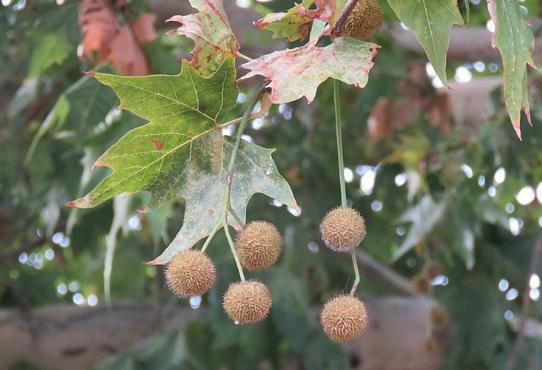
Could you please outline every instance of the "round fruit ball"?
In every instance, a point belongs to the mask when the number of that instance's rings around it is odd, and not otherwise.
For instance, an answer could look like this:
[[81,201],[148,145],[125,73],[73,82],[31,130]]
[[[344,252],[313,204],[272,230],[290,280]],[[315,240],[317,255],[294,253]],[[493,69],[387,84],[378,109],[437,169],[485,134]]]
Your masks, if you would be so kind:
[[368,315],[365,306],[362,301],[354,297],[347,295],[340,295],[328,301],[324,306],[320,316],[320,320],[324,333],[333,341],[339,343],[347,342],[357,338],[368,328]]
[[347,207],[337,207],[326,214],[320,226],[321,236],[327,247],[338,252],[347,252],[359,245],[366,235],[365,221],[358,211]]
[[269,290],[266,285],[258,281],[253,280],[251,281],[243,281],[231,284],[224,295],[223,302],[224,309],[230,318],[235,322],[241,324],[253,324],[266,318],[270,310],[272,303],[272,298]]
[[375,35],[379,30],[382,25],[383,19],[383,14],[378,0],[359,0],[345,22],[344,31],[344,35],[361,40],[368,40],[375,36]]
[[202,295],[208,291],[214,284],[216,280],[216,268],[210,258],[199,250],[186,250],[175,255],[167,265],[165,273],[168,286],[171,291],[178,296],[183,298],[193,296]]
[[282,250],[282,238],[276,227],[271,223],[264,221],[253,221],[246,225],[244,229],[239,233],[235,244],[242,266],[250,271],[261,271],[270,267],[275,264],[279,257]]

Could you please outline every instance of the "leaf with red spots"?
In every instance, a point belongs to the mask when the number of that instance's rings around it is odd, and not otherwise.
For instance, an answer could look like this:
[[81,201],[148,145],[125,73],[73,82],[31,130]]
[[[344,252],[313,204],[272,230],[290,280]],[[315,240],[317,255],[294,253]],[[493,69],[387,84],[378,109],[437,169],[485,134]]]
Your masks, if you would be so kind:
[[318,86],[330,77],[360,87],[364,87],[368,80],[368,74],[373,65],[372,60],[376,53],[377,45],[351,38],[345,37],[335,39],[330,45],[323,47],[318,47],[311,43],[301,47],[279,51],[266,55],[242,65],[243,68],[251,70],[241,80],[257,75],[261,75],[272,81],[268,86],[272,89],[271,100],[275,104],[291,102],[305,96],[309,103],[314,99]]
[[222,63],[227,58],[236,56],[239,49],[239,45],[231,28],[227,17],[223,8],[222,0],[190,0],[191,5],[200,12],[184,16],[176,15],[167,20],[169,22],[177,22],[181,24],[175,31],[170,31],[191,38],[194,42],[194,47],[192,53],[192,66],[198,70],[202,75],[208,75],[213,73]]
[[181,186],[186,180],[188,165],[195,161],[201,170],[216,173],[221,170],[222,160],[222,147],[218,146],[211,151],[208,147],[216,142],[209,134],[220,131],[217,127],[217,122],[229,108],[235,104],[237,93],[235,85],[235,70],[233,60],[229,58],[216,73],[207,78],[203,77],[185,61],[179,75],[155,75],[140,77],[126,77],[100,73],[94,74],[98,81],[113,88],[119,97],[122,107],[151,122],[127,133],[97,160],[95,167],[109,167],[114,171],[85,196],[68,205],[83,208],[93,207],[121,193],[134,193],[148,190],[152,196],[151,207],[177,197]]
[[498,0],[488,0],[488,9],[495,26],[495,31],[492,41],[492,46],[498,48],[501,54],[503,62],[503,77],[505,102],[515,131],[521,140],[521,131],[520,126],[521,110],[523,109],[529,122],[531,123],[527,90],[527,64],[535,65],[532,59],[532,54],[534,46],[534,37],[532,32],[521,15],[520,7],[518,1]]
[[[170,200],[181,198],[185,199],[185,210],[183,226],[171,244],[152,264],[165,264],[180,250],[190,248],[222,222],[222,210],[226,183],[225,174],[233,144],[224,140],[219,122],[225,112],[235,104],[237,96],[234,61],[231,57],[211,76],[203,77],[185,60],[179,75],[156,75],[141,77],[125,77],[95,72],[94,77],[100,82],[113,88],[119,97],[123,107],[150,122],[127,133],[95,162],[95,167],[108,167],[113,171],[88,194],[77,200],[69,202],[68,206],[84,208],[94,207],[117,195],[147,191],[151,193],[150,208],[158,206]],[[289,185],[279,173],[271,157],[272,150],[262,148],[254,144],[243,142],[240,146],[235,166],[230,198],[232,207],[243,221],[246,217],[246,207],[254,193],[263,193],[295,208],[296,203]],[[230,217],[229,222],[236,226],[234,219]]]
[[[337,5],[335,0],[304,0],[301,4],[297,4],[286,12],[268,14],[263,18],[254,23],[258,27],[273,32],[273,39],[285,38],[291,41],[302,40],[308,35],[313,21],[318,19],[328,23],[333,23],[333,19],[337,12]],[[309,9],[313,3],[317,4],[315,9]]]

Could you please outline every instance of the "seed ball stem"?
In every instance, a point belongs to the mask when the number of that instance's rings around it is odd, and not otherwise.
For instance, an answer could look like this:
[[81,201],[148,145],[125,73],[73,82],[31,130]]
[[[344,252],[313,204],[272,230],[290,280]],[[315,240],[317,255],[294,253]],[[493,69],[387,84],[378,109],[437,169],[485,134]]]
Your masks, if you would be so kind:
[[282,250],[282,238],[276,227],[271,223],[264,221],[252,221],[238,234],[235,246],[240,260],[243,267],[250,271],[262,271],[274,265],[278,259]]
[[254,280],[249,280],[231,284],[224,295],[223,302],[224,309],[229,317],[235,322],[241,324],[251,324],[265,319],[269,313],[272,303],[271,293],[264,283]]
[[369,321],[367,311],[363,302],[358,298],[347,295],[339,295],[329,300],[324,306],[321,313],[320,318],[321,325],[325,334],[333,341],[339,343],[347,342],[357,338],[367,329]]
[[192,296],[205,294],[214,284],[216,280],[216,269],[214,264],[208,256],[198,250],[185,250],[175,255],[166,267],[165,274],[168,287],[176,295],[183,298]]

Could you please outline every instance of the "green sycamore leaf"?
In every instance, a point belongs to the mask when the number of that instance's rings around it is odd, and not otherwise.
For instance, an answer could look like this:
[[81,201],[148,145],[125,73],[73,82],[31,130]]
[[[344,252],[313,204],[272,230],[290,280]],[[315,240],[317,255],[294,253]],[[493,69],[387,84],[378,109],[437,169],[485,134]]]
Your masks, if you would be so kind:
[[[165,264],[178,252],[190,248],[200,240],[211,233],[222,221],[222,208],[224,200],[224,191],[226,184],[226,170],[233,145],[228,139],[224,143],[224,153],[222,166],[219,172],[202,171],[201,167],[194,164],[190,165],[187,171],[188,179],[179,195],[185,199],[185,213],[182,228],[171,243],[160,256],[148,264]],[[271,156],[273,150],[264,148],[245,141],[241,141],[235,164],[230,196],[232,208],[244,223],[246,219],[246,208],[249,201],[255,193],[262,193],[292,207],[297,207],[297,203],[287,182],[279,173]],[[220,132],[214,132],[208,138],[218,144],[224,141]],[[228,217],[228,221],[232,226],[237,225],[232,217]]]
[[495,31],[492,41],[493,47],[498,47],[503,61],[503,73],[504,93],[505,101],[513,127],[517,135],[521,140],[520,118],[522,109],[524,110],[529,122],[531,123],[527,90],[527,64],[535,65],[532,59],[532,54],[534,46],[534,37],[530,29],[521,15],[520,5],[517,1],[503,0],[492,0],[488,2],[488,9],[495,26]]
[[398,222],[411,222],[412,225],[406,237],[398,250],[394,253],[393,258],[394,261],[398,260],[412,248],[421,241],[433,230],[435,226],[442,218],[446,209],[446,203],[443,201],[436,203],[429,195],[425,195],[418,204],[409,209],[399,218]]
[[424,49],[437,74],[443,83],[447,86],[446,69],[446,55],[449,43],[450,31],[453,24],[463,25],[464,23],[457,4],[457,0],[388,0],[389,4],[401,22],[403,22],[413,33]]
[[32,78],[40,75],[53,65],[60,65],[68,56],[72,49],[72,47],[64,30],[59,31],[61,32],[48,33],[43,37],[39,44],[33,52],[30,63],[30,67],[28,77]]
[[100,82],[113,88],[121,100],[121,106],[150,122],[127,133],[95,162],[95,167],[106,166],[114,171],[84,197],[68,203],[68,206],[83,208],[93,207],[121,193],[131,194],[142,191],[149,191],[152,197],[150,207],[154,207],[177,196],[180,189],[187,180],[188,168],[197,165],[200,172],[216,174],[220,172],[222,161],[222,147],[212,139],[210,133],[217,130],[217,122],[227,110],[235,104],[237,93],[235,86],[235,69],[233,59],[227,59],[214,74],[207,78],[201,76],[188,62],[184,61],[179,75],[155,75],[139,77],[125,77],[99,73],[94,74]]
[[251,71],[239,79],[243,80],[256,75],[262,75],[271,81],[268,85],[271,89],[271,102],[275,104],[286,103],[305,97],[309,103],[314,99],[318,86],[330,77],[358,87],[364,87],[368,80],[368,74],[374,63],[372,61],[377,52],[378,45],[347,37],[336,38],[331,44],[324,47],[318,47],[312,42],[300,47],[274,52],[253,60],[240,66]]

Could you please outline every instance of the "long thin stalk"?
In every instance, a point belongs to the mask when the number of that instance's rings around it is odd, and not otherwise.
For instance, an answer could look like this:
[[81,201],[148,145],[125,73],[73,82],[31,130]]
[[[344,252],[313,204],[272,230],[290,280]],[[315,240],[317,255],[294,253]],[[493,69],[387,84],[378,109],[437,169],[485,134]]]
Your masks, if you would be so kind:
[[[341,200],[341,206],[347,208],[346,188],[345,184],[344,171],[343,145],[342,140],[342,128],[340,102],[340,97],[339,84],[337,80],[333,80],[335,114],[337,150],[339,173]],[[349,295],[354,295],[360,282],[360,275],[354,248],[351,251],[352,263],[355,276],[355,280]]]
[[226,172],[226,184],[224,194],[224,198],[222,210],[222,224],[233,256],[239,273],[240,278],[243,282],[245,279],[242,267],[238,256],[236,252],[233,240],[230,234],[228,220],[227,220],[230,204],[230,196],[234,173],[234,167],[242,135],[250,118],[251,113],[258,101],[261,93],[265,86],[260,87],[249,100],[238,128],[235,141]]
[[201,249],[201,252],[205,252],[217,231],[218,231],[221,225],[222,224],[218,223],[217,224],[213,229],[207,238],[204,244]]

